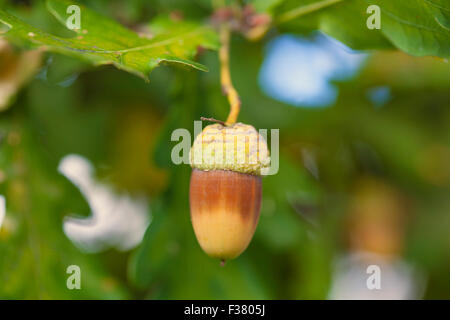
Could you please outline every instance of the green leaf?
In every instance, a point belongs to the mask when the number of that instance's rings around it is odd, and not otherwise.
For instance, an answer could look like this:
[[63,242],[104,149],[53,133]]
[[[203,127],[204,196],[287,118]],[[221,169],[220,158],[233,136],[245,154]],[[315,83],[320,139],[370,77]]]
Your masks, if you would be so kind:
[[449,23],[450,3],[438,0],[411,0],[406,4],[401,1],[372,0],[366,2],[378,5],[381,9],[381,31],[396,47],[410,54],[418,56],[432,55],[446,58],[450,57],[450,29],[447,27]]
[[[190,22],[166,20],[156,35],[146,35],[138,34],[99,14],[79,4],[81,10],[81,29],[74,30],[74,36],[66,38],[51,34],[27,24],[4,10],[0,10],[0,21],[10,28],[5,34],[10,38],[22,41],[33,46],[41,47],[49,51],[60,53],[88,61],[96,65],[112,64],[118,68],[132,73],[147,79],[149,73],[157,66],[163,62],[181,64],[204,71],[208,71],[206,67],[196,62],[191,60],[197,52],[198,47],[217,49],[217,35],[210,27]],[[75,3],[63,0],[47,0],[47,9],[64,25],[70,16],[66,11],[68,7]]]
[[[333,37],[355,49],[388,49],[393,47],[392,43],[383,35],[382,30],[372,29],[368,29],[366,23],[367,19],[370,15],[366,13],[368,5],[363,1],[347,1],[335,6],[333,9],[325,11],[322,15],[319,22],[319,28],[325,33]],[[383,24],[383,17],[381,17],[382,22]]]
[[[404,52],[417,56],[437,56],[446,58],[450,56],[450,5],[448,1],[442,0],[412,0],[407,2],[398,0],[305,0],[299,5],[298,1],[290,0],[285,0],[272,9],[272,15],[281,30],[292,32],[308,32],[318,29],[356,49],[378,49],[388,48],[393,45]],[[367,13],[367,8],[371,5],[380,6],[381,30],[369,30],[366,24],[367,20],[372,14]]]
[[307,34],[314,30],[320,30],[326,34],[344,43],[354,49],[362,50],[371,49],[383,49],[390,48],[393,46],[383,35],[380,30],[369,30],[366,25],[366,20],[368,16],[366,13],[367,5],[364,0],[360,1],[346,0],[327,0],[323,1],[311,0],[304,2],[300,7],[296,1],[285,0],[282,4],[273,10],[274,19],[281,31]]

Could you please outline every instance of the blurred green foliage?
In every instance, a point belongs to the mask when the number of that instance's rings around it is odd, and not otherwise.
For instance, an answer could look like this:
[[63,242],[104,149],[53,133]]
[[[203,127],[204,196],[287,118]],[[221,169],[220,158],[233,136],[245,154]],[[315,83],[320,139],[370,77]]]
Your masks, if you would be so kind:
[[[11,299],[35,298],[42,299],[305,299],[326,298],[330,286],[334,259],[349,249],[346,220],[355,197],[354,186],[362,177],[371,176],[395,189],[407,199],[407,229],[402,257],[425,272],[427,279],[425,298],[450,298],[450,241],[448,234],[450,225],[450,64],[437,58],[414,58],[403,53],[393,51],[374,53],[354,80],[338,84],[340,97],[333,107],[322,109],[295,108],[267,97],[258,86],[257,77],[264,55],[265,42],[278,34],[273,31],[262,42],[249,42],[237,35],[232,39],[231,72],[242,101],[242,109],[239,120],[259,128],[280,128],[280,172],[264,178],[261,218],[254,239],[242,256],[223,267],[203,253],[196,241],[190,222],[188,197],[190,166],[174,165],[170,159],[171,148],[177,143],[170,141],[171,132],[177,128],[186,128],[193,134],[193,122],[202,116],[226,119],[228,106],[220,87],[216,52],[205,52],[198,58],[211,71],[207,73],[173,67],[162,67],[153,71],[150,84],[132,75],[107,66],[96,68],[57,54],[44,54],[41,71],[22,90],[8,110],[0,113],[0,194],[7,198],[7,215],[0,231],[0,298]],[[100,180],[132,194],[145,194],[149,201],[152,221],[140,246],[126,253],[113,249],[100,253],[86,253],[75,247],[65,235],[62,227],[63,218],[71,214],[90,215],[90,209],[79,190],[57,171],[59,161],[67,154],[79,154],[94,162]],[[180,11],[188,18],[205,19],[211,10],[209,1],[156,1],[83,1],[93,8],[130,26],[148,21],[158,14]],[[14,12],[49,31],[57,29],[57,21],[50,20],[41,1],[0,2]],[[367,96],[368,91],[381,86],[389,86],[392,98],[384,107],[375,107]],[[74,263],[82,269],[82,290],[68,290],[66,268]],[[319,172],[318,179],[305,166],[305,150],[313,155]]]

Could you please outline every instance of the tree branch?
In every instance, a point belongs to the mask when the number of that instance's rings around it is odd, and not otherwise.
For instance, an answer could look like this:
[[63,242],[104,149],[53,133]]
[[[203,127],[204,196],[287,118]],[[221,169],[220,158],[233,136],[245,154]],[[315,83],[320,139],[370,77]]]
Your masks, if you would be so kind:
[[239,114],[241,103],[240,99],[237,92],[232,83],[231,78],[229,62],[230,40],[230,36],[231,32],[228,23],[225,22],[220,25],[220,38],[221,46],[219,50],[219,56],[221,71],[221,84],[223,92],[227,97],[230,105],[230,112],[226,121],[226,125],[230,125],[234,124],[237,120]]
[[321,9],[339,2],[344,1],[342,0],[323,0],[321,1],[312,3],[308,5],[301,6],[293,9],[282,14],[276,19],[276,23],[284,23],[297,18],[301,16]]

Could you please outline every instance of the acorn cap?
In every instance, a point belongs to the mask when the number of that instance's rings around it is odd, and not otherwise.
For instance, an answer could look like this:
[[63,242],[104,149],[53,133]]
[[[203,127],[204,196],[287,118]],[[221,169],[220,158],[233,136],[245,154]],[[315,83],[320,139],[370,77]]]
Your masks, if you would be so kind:
[[220,124],[214,124],[206,126],[201,133],[196,137],[190,152],[191,167],[204,171],[223,170],[255,175],[262,175],[267,171],[270,165],[270,159],[266,141],[253,126],[240,123],[237,123],[231,126],[224,126]]

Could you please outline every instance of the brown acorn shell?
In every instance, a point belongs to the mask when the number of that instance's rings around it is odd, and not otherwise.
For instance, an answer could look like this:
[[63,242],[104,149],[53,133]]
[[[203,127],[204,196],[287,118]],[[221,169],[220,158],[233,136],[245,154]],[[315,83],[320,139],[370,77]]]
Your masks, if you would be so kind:
[[193,169],[190,184],[190,203],[191,219],[196,237],[201,247],[209,256],[225,260],[232,259],[240,255],[247,247],[253,236],[259,219],[262,195],[262,184],[260,176],[224,170],[203,171],[198,169]]

